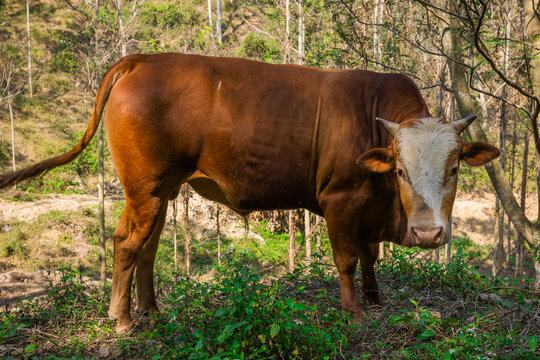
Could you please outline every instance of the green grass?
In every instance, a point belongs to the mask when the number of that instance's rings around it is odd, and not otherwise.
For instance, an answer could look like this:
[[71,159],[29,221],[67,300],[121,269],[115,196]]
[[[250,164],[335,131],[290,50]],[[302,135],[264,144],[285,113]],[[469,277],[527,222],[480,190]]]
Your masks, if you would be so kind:
[[[385,305],[368,307],[368,321],[363,327],[352,324],[348,316],[339,310],[339,285],[335,268],[323,257],[316,255],[310,265],[299,264],[293,274],[259,265],[265,260],[255,251],[242,251],[241,241],[233,250],[224,253],[221,269],[216,266],[214,242],[208,241],[194,246],[194,253],[210,257],[209,264],[197,265],[198,255],[193,255],[195,269],[202,273],[207,267],[215,274],[206,280],[188,279],[172,270],[170,240],[163,239],[158,253],[155,280],[161,313],[152,319],[141,318],[134,332],[126,336],[115,336],[114,322],[107,319],[106,311],[110,298],[110,285],[102,292],[82,278],[95,272],[63,268],[61,281],[50,288],[46,299],[22,301],[15,310],[0,312],[0,343],[9,344],[9,350],[0,355],[9,358],[32,357],[58,359],[94,357],[104,347],[114,358],[197,359],[319,359],[360,358],[395,359],[537,359],[539,352],[538,345],[539,323],[534,319],[540,308],[540,294],[529,279],[513,280],[483,277],[471,266],[465,251],[459,250],[448,265],[418,259],[416,251],[399,249],[377,265],[377,274]],[[500,298],[492,302],[480,302],[478,294],[495,294]],[[269,243],[273,240],[262,223],[255,226]],[[52,212],[48,217],[64,222],[65,216]],[[284,233],[272,236],[283,240]],[[119,212],[121,202],[113,212]]]

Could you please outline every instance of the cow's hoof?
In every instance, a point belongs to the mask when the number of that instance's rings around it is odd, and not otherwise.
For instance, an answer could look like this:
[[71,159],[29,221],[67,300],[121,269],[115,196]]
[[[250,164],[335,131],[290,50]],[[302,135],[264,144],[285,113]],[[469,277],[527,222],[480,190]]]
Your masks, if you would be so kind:
[[146,306],[144,307],[137,307],[136,310],[135,310],[138,315],[143,316],[150,316],[155,314],[159,314],[159,309],[155,306]]
[[355,313],[351,313],[352,321],[355,324],[360,326],[366,324],[368,320],[367,314],[363,311]]
[[117,320],[120,316],[114,311],[110,309],[109,308],[108,314],[109,320]]
[[128,333],[134,329],[135,325],[135,323],[131,320],[129,320],[129,321],[118,323],[115,329],[116,334],[119,335],[123,335]]
[[363,291],[363,296],[366,303],[366,305],[382,305],[383,301],[383,300],[378,290],[368,290],[364,292]]

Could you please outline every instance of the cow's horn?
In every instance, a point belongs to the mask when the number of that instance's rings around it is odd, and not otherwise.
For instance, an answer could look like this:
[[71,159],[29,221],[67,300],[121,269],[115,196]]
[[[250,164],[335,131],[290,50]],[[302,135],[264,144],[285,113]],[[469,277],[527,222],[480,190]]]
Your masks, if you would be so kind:
[[472,115],[462,119],[452,122],[451,123],[455,130],[456,130],[457,134],[461,134],[472,122],[478,116],[474,115]]
[[394,123],[384,119],[377,117],[376,120],[393,136],[395,136],[397,133],[399,129],[399,124]]

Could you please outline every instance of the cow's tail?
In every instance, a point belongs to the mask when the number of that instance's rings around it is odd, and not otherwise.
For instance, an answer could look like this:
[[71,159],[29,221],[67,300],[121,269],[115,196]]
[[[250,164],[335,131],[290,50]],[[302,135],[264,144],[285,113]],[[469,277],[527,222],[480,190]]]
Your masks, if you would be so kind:
[[87,128],[82,138],[73,148],[63,155],[48,159],[23,169],[4,175],[0,175],[0,189],[19,182],[23,180],[41,175],[54,168],[68,163],[75,159],[88,145],[98,128],[102,114],[112,88],[115,83],[118,79],[126,71],[125,61],[120,60],[109,69],[105,74],[99,86],[91,118]]

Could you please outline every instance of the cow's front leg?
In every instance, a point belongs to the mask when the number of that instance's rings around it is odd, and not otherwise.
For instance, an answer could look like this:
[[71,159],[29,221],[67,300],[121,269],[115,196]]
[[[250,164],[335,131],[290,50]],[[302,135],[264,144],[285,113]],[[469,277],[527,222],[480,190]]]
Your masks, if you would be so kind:
[[361,305],[360,300],[356,291],[354,283],[354,276],[356,267],[358,260],[358,243],[354,236],[352,226],[344,223],[337,218],[327,217],[327,222],[330,240],[332,247],[334,261],[339,272],[339,276],[341,295],[341,302],[343,311],[349,312],[356,323],[361,323],[365,321],[365,313]]
[[373,244],[365,244],[360,245],[360,253],[362,284],[362,294],[366,302],[371,305],[381,305],[383,301],[379,291],[374,269],[374,265],[378,257],[379,247],[379,243]]

